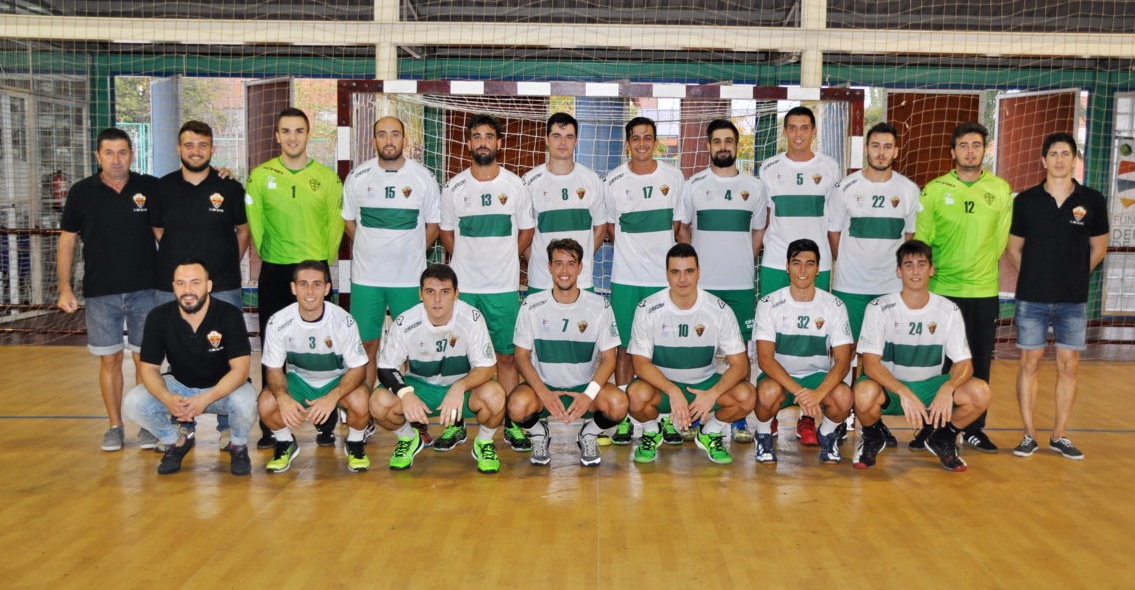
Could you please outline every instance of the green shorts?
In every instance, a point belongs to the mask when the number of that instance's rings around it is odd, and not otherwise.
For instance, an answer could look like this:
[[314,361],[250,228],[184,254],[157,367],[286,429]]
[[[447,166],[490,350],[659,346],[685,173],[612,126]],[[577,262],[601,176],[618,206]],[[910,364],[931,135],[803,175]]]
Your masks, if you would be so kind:
[[486,323],[495,352],[499,354],[513,354],[515,350],[513,342],[514,331],[520,305],[518,292],[513,291],[503,293],[475,294],[460,292],[459,298],[479,310],[485,318]]
[[[675,382],[681,389],[685,397],[687,402],[691,402],[695,399],[695,395],[689,392],[690,387],[701,390],[707,390],[719,382],[721,375],[716,373],[703,382],[696,384],[688,384],[679,382]],[[661,402],[658,407],[659,413],[667,413],[671,412],[670,399],[668,395],[660,392]],[[719,409],[719,405],[715,404],[713,410]],[[641,380],[636,377],[635,381]]]
[[287,372],[286,377],[289,394],[293,399],[306,407],[308,406],[307,402],[313,401],[325,396],[335,387],[340,383],[338,378],[320,388],[314,388],[293,372]]
[[[449,386],[438,385],[432,384],[418,378],[407,375],[404,378],[406,384],[413,387],[415,395],[426,404],[436,419],[439,407],[449,389]],[[471,411],[468,404],[469,400],[470,392],[466,391],[464,395],[463,412],[463,418],[475,418],[475,413]]]
[[420,302],[419,291],[413,287],[380,287],[352,284],[350,313],[358,323],[360,336],[363,341],[375,340],[381,338],[387,308],[389,308],[391,318],[395,318]]
[[848,293],[836,290],[831,293],[842,301],[845,305],[849,319],[854,339],[858,341],[866,308],[870,301],[882,295],[866,295],[862,294]]
[[661,291],[664,287],[625,285],[611,282],[611,292],[610,299],[614,316],[620,335],[620,346],[624,348],[628,346],[636,307],[645,298],[657,292]]
[[[817,372],[801,377],[793,377],[803,388],[813,389],[819,387],[827,376],[827,372]],[[781,409],[797,405],[794,392],[785,392],[785,399],[781,405]],[[758,384],[762,381],[768,378],[768,374],[762,373],[757,379]]]
[[742,337],[745,342],[752,340],[752,335],[755,319],[756,289],[744,289],[734,290],[714,289],[707,291],[723,300],[731,309],[738,322]]
[[[770,294],[782,288],[789,286],[790,281],[786,270],[770,268],[761,266],[758,271],[758,282],[759,292],[758,297]],[[815,286],[823,290],[830,290],[831,280],[831,271],[820,271],[815,280]]]
[[[929,406],[935,398],[940,387],[951,379],[949,374],[944,374],[920,381],[899,381],[912,390],[914,394],[924,405]],[[901,397],[896,393],[885,389],[885,398],[881,407],[883,415],[904,415],[901,403]],[[857,382],[868,378],[863,375]]]

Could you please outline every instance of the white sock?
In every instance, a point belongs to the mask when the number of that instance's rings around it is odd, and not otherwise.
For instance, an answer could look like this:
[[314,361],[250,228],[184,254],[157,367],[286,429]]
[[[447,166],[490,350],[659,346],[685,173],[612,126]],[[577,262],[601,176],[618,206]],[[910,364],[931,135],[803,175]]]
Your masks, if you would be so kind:
[[766,421],[762,421],[758,420],[756,423],[756,432],[759,434],[765,434],[772,435],[772,425],[773,419]]
[[715,414],[711,414],[708,419],[703,421],[701,428],[701,432],[705,434],[721,434],[725,432],[729,425],[719,420]]
[[831,420],[826,416],[824,416],[819,427],[819,434],[824,435],[831,435],[836,429],[839,424]]
[[548,436],[548,428],[541,420],[537,420],[536,424],[530,428],[525,428],[523,429],[527,435],[531,437]]
[[394,433],[398,438],[412,438],[417,434],[416,430],[409,421],[403,423],[400,427],[395,430]]
[[477,436],[476,436],[475,440],[480,441],[492,441],[497,428],[491,428],[484,425],[480,425]]
[[585,435],[597,435],[603,432],[603,429],[599,428],[595,422],[595,420],[591,419],[586,422],[581,430],[581,434]]
[[348,426],[347,442],[362,442],[364,439],[364,430],[359,430]]
[[273,435],[276,441],[283,442],[293,441],[294,439],[289,427],[284,428],[279,430],[273,430]]
[[642,431],[644,434],[649,433],[658,433],[660,430],[658,420],[650,420],[642,423]]

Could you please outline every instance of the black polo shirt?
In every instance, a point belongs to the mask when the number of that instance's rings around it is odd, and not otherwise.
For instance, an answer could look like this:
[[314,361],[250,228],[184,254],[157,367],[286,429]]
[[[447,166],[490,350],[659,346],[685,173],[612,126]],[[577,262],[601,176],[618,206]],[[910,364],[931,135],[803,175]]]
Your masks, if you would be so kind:
[[187,321],[181,317],[178,301],[169,302],[155,307],[147,317],[141,350],[141,360],[146,363],[160,366],[166,358],[170,364],[170,372],[177,381],[189,387],[205,389],[215,386],[230,369],[229,360],[251,355],[251,347],[242,312],[232,305],[212,298],[201,324],[195,333]]
[[1024,239],[1016,296],[1018,300],[1046,303],[1082,303],[1087,301],[1089,292],[1090,258],[1090,238],[1109,233],[1108,213],[1106,200],[1100,192],[1077,183],[1072,193],[1058,209],[1055,199],[1047,193],[1043,183],[1019,194],[1015,199],[1010,234]]
[[231,179],[221,179],[213,168],[199,185],[186,182],[180,169],[160,179],[156,198],[150,210],[150,224],[164,230],[157,257],[157,289],[168,292],[172,291],[173,272],[177,264],[189,258],[196,258],[204,261],[208,267],[214,292],[241,288],[240,255],[234,227],[247,224],[243,200],[244,190],[240,183]]
[[61,220],[61,230],[78,234],[82,241],[84,272],[82,292],[87,297],[114,295],[155,288],[156,283],[155,264],[156,258],[155,243],[149,216],[156,192],[156,178],[131,172],[128,181],[120,193],[103,183],[97,174],[75,183],[68,192]]

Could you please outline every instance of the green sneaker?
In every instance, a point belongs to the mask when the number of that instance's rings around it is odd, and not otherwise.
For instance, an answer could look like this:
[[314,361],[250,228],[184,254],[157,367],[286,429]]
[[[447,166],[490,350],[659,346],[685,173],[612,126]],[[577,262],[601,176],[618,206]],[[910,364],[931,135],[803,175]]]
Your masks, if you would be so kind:
[[732,457],[724,443],[724,438],[721,433],[706,434],[699,429],[696,436],[695,441],[696,446],[705,451],[709,459],[713,462],[719,464],[732,464]]
[[657,454],[657,449],[663,440],[663,436],[661,432],[643,432],[640,442],[634,449],[633,458],[634,462],[641,463],[649,463],[655,461]]
[[434,451],[445,452],[450,451],[458,445],[467,441],[467,431],[465,425],[449,425],[443,432],[441,436],[434,442]]
[[290,467],[291,462],[300,454],[300,450],[296,442],[292,441],[277,441],[275,444],[273,458],[266,464],[266,470],[270,473],[282,473],[287,471]]
[[633,430],[633,425],[629,417],[627,417],[617,425],[614,433],[610,438],[612,444],[619,445],[628,445],[632,442]]
[[532,449],[532,443],[523,428],[514,422],[509,420],[503,429],[503,438],[513,451],[520,452],[530,452]]
[[356,472],[366,471],[371,467],[371,462],[365,451],[365,441],[345,441],[344,448],[347,458],[347,466],[349,471]]
[[500,466],[498,456],[494,445],[492,441],[488,441],[474,440],[472,454],[476,461],[477,465],[477,470],[482,473],[498,473]]
[[679,445],[683,444],[684,440],[681,433],[676,428],[668,417],[662,419],[660,422],[660,427],[663,443],[670,445]]
[[414,458],[424,447],[421,441],[420,435],[416,431],[414,436],[403,438],[398,436],[398,441],[389,462],[390,469],[395,470],[405,470],[412,467]]

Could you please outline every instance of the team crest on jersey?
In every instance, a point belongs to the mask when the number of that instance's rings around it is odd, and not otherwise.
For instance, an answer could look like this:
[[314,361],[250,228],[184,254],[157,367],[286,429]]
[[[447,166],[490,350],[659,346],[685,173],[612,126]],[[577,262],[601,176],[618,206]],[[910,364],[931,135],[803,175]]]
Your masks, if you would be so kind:
[[220,209],[224,202],[224,197],[218,193],[213,193],[209,198],[210,203],[214,209]]
[[822,329],[825,323],[826,323],[824,318],[820,317],[816,317],[814,321],[815,322],[813,322],[817,329]]
[[412,188],[408,186],[406,186],[401,189],[402,194],[405,198],[409,198],[412,193]]
[[817,173],[812,176],[814,183],[818,185],[823,179],[822,175],[818,173]]
[[983,198],[987,204],[988,205],[992,205],[995,199],[994,195],[991,193],[986,192],[983,196]]
[[697,336],[700,337],[702,336],[705,330],[705,328],[704,324],[700,323],[699,323],[695,325],[694,330]]
[[745,202],[750,197],[750,193],[747,191],[743,191],[739,194]]
[[456,335],[451,335],[449,339],[449,348],[454,348],[456,344],[458,339]]
[[899,206],[900,202],[900,198],[897,196],[893,196],[890,201],[892,205],[893,208],[897,208]]
[[506,204],[509,198],[506,194],[499,194],[497,198],[502,205]]
[[333,348],[333,342],[330,336],[326,336],[324,340],[324,343],[327,348]]
[[931,334],[934,334],[937,328],[937,324],[934,322],[930,322],[927,326],[927,328]]
[[1082,206],[1078,206],[1073,209],[1072,214],[1077,222],[1083,221],[1082,220],[1086,214],[1086,209]]
[[582,320],[577,323],[577,327],[581,333],[585,332],[589,324],[584,320]]
[[585,189],[581,187],[582,188],[577,188],[575,192],[576,196],[581,200],[585,197],[586,193]]
[[664,184],[660,186],[660,190],[664,196],[667,196],[670,189],[671,188],[667,185]]
[[317,192],[320,188],[321,184],[318,179],[312,178],[308,182],[310,188],[313,192]]
[[207,340],[213,349],[217,349],[221,345],[222,339],[222,334],[215,330],[211,330],[207,335]]
[[131,198],[137,208],[140,209],[145,207],[147,201],[147,197],[141,193],[137,193]]

